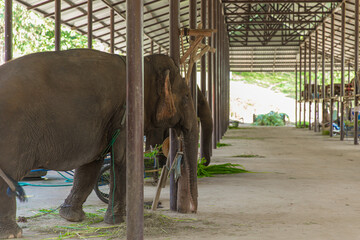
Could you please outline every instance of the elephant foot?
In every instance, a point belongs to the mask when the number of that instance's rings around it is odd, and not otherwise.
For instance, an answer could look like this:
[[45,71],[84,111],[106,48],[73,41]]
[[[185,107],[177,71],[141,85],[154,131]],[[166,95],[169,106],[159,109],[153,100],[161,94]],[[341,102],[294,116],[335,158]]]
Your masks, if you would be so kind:
[[125,219],[125,214],[116,214],[116,213],[113,215],[112,211],[107,210],[105,215],[104,218],[104,222],[108,224],[119,224],[124,222],[125,221],[124,217]]
[[22,229],[14,222],[7,221],[5,222],[0,222],[0,239],[6,239],[21,238],[22,236]]
[[77,222],[81,221],[85,219],[85,213],[82,209],[82,207],[75,207],[64,204],[62,205],[59,211],[60,216],[65,219],[72,222]]

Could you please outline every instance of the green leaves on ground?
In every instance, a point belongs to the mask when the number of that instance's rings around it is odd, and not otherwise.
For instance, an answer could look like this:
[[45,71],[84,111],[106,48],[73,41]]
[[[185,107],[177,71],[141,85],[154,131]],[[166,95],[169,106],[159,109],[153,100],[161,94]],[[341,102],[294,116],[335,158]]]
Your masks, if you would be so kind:
[[199,159],[197,173],[198,178],[207,177],[212,177],[217,174],[229,174],[244,173],[248,172],[242,165],[238,164],[227,163],[223,164],[215,164],[207,166],[204,166],[203,163],[204,159],[200,160]]

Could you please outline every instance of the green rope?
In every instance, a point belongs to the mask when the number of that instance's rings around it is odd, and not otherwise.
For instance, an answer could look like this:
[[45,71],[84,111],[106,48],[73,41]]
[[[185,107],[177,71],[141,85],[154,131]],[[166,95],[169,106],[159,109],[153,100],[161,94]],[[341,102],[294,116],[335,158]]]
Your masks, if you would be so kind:
[[113,169],[113,181],[112,198],[112,208],[113,222],[115,223],[114,204],[115,195],[116,183],[115,178],[116,180],[115,167],[115,157],[114,150],[113,146],[117,138],[120,133],[120,129],[117,129],[113,135],[113,136],[109,144],[103,152],[102,151],[101,158],[104,158],[111,148],[112,171]]
[[120,133],[120,129],[117,129],[114,133],[112,138],[109,144],[108,145],[101,154],[100,157],[103,158],[105,157],[114,144],[117,138]]

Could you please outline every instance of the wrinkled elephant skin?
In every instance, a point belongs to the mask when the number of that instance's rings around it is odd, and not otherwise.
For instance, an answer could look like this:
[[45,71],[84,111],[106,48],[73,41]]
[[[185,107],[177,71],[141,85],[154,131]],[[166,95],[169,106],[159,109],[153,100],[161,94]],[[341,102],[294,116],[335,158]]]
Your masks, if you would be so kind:
[[[117,223],[123,221],[125,213],[125,174],[126,170],[125,159],[125,126],[121,125],[126,109],[126,59],[120,56],[100,52],[93,50],[80,49],[59,52],[36,53],[10,61],[0,67],[0,156],[0,168],[10,177],[18,181],[32,169],[39,168],[58,170],[67,170],[76,169],[73,187],[61,208],[60,215],[71,221],[81,221],[84,217],[82,206],[94,186],[102,164],[101,154],[109,143],[115,131],[120,128],[120,134],[114,146],[115,156],[116,185],[114,203],[111,198],[105,217],[107,223]],[[193,208],[197,208],[196,166],[197,150],[192,145],[197,146],[197,120],[189,90],[170,57],[163,55],[153,55],[144,58],[144,127],[146,131],[156,128],[173,127],[183,132],[188,146],[185,150],[185,163],[189,173],[189,198]],[[6,195],[7,184],[0,178],[0,238],[21,237],[21,230],[15,222],[16,210],[16,199]],[[112,194],[114,182],[112,180],[110,192]]]

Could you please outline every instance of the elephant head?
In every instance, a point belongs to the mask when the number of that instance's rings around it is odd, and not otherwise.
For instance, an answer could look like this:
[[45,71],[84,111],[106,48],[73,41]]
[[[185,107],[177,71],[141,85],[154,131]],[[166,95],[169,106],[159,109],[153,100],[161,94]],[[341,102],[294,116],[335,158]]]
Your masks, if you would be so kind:
[[[212,147],[211,142],[212,137],[213,125],[211,110],[209,106],[208,102],[203,94],[199,88],[197,88],[197,104],[198,102],[197,116],[200,120],[201,128],[201,135],[202,133],[200,148],[200,156],[205,159],[204,165],[207,166],[210,164],[211,158],[211,151]],[[158,128],[151,131],[146,132],[146,147],[148,150],[151,146],[160,145],[169,135],[168,128]],[[166,157],[164,160],[160,155],[159,160],[160,165],[164,165],[166,161]]]
[[[144,70],[145,88],[144,96],[147,101],[144,103],[145,113],[144,125],[145,133],[158,128],[165,129],[170,127],[176,129],[177,133],[182,132],[184,139],[184,157],[183,166],[187,173],[183,175],[188,177],[187,181],[186,179],[188,192],[179,194],[188,195],[188,198],[192,205],[192,210],[197,211],[197,168],[198,146],[198,130],[197,117],[194,108],[190,90],[186,83],[181,76],[178,68],[170,57],[165,55],[153,55],[145,57]],[[154,91],[150,92],[151,88]]]

